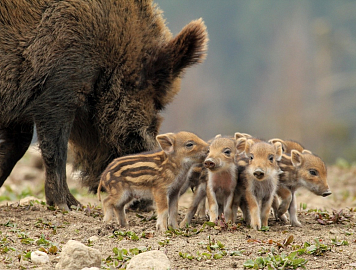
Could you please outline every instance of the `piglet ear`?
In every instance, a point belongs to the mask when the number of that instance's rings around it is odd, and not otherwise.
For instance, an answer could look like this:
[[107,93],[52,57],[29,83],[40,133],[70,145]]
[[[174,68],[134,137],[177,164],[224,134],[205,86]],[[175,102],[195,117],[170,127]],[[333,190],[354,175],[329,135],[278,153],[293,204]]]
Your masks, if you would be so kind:
[[301,165],[303,161],[303,157],[301,153],[297,150],[292,150],[291,153],[291,160],[294,167],[298,167],[301,166]]
[[271,138],[268,142],[272,144],[274,144],[278,142],[282,144],[282,149],[285,154],[287,148],[284,141],[280,139],[276,138],[272,139]]
[[245,145],[245,149],[244,149],[246,157],[248,157],[249,156],[251,151],[251,147],[253,146],[255,142],[253,140],[249,139],[247,139]]
[[279,142],[275,142],[274,145],[276,151],[276,155],[275,157],[277,161],[280,161],[282,157],[283,151],[282,144]]
[[245,151],[246,142],[246,138],[244,137],[239,137],[236,141],[236,146],[237,154],[239,154]]
[[179,76],[182,71],[186,68],[190,66],[203,61],[206,55],[207,46],[208,38],[207,34],[206,27],[202,19],[199,19],[191,22],[183,28],[179,34],[169,42],[168,47],[173,51],[171,56],[173,67],[173,77]]
[[174,134],[172,133],[168,133],[164,134],[158,135],[157,134],[156,139],[161,148],[166,154],[170,154],[174,153]]

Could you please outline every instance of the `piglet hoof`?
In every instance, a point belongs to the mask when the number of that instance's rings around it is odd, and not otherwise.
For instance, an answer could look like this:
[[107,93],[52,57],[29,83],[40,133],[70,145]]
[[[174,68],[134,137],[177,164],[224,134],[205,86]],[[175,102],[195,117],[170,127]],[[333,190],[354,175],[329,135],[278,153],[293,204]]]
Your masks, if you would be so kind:
[[302,224],[297,220],[295,221],[291,221],[291,226],[294,227],[302,227]]
[[157,224],[156,226],[156,230],[162,233],[162,234],[166,232],[167,231],[167,227],[162,225],[163,224]]
[[188,226],[189,224],[185,219],[179,224],[179,228],[184,228]]
[[282,222],[283,223],[287,223],[288,221],[288,219],[284,213],[283,215],[279,216],[279,218]]
[[112,220],[112,216],[110,215],[105,215],[103,219],[103,222],[108,223]]
[[250,226],[252,229],[257,230],[261,230],[261,224],[255,223],[257,224],[251,223]]

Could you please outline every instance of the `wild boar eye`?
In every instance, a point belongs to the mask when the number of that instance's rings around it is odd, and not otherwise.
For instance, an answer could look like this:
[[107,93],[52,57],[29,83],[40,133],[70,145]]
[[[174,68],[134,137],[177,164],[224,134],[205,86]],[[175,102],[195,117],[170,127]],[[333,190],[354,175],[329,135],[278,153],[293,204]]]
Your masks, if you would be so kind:
[[195,145],[194,144],[193,142],[187,142],[185,146],[187,147],[185,148],[191,148]]
[[251,154],[249,157],[250,160],[253,160],[254,158],[255,157]]
[[273,163],[274,157],[273,155],[270,155],[268,158],[271,163]]
[[312,176],[317,176],[317,174],[318,174],[316,170],[312,169],[310,169],[309,172]]
[[231,150],[227,148],[228,149],[224,149],[223,153],[228,156],[230,156],[231,152]]

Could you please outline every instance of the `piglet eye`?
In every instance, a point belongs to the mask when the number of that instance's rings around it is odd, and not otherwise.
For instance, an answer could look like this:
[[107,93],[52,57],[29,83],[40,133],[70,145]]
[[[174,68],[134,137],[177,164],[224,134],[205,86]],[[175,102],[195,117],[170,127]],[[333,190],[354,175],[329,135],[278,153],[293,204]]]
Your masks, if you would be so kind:
[[187,142],[185,146],[187,147],[185,148],[192,148],[194,144],[192,143],[194,142]]
[[313,169],[310,169],[309,172],[312,176],[317,176],[318,172],[317,174],[317,170]]
[[223,153],[228,156],[230,156],[231,152],[231,150],[229,149],[224,149]]
[[251,154],[249,157],[250,160],[253,160],[254,158],[253,154],[252,156]]
[[273,163],[274,157],[272,155],[268,157],[269,161],[272,163]]

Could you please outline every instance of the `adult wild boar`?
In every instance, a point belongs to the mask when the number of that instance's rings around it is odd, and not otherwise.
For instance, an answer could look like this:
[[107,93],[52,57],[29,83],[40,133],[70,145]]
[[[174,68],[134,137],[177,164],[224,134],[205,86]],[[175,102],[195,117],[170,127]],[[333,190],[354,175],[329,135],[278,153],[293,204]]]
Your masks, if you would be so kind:
[[174,38],[166,26],[160,10],[149,0],[97,0],[93,1],[81,0],[1,0],[0,7],[0,187],[4,182],[16,163],[29,147],[35,125],[46,170],[45,190],[47,203],[66,209],[71,205],[77,205],[78,201],[70,194],[66,181],[66,162],[68,141],[72,145],[76,157],[75,165],[82,170],[83,183],[93,191],[97,189],[100,174],[114,158],[155,148],[155,139],[162,120],[158,113],[172,100],[179,90],[180,78],[186,68],[203,60],[205,56],[207,37],[206,28],[202,20],[192,21]]

